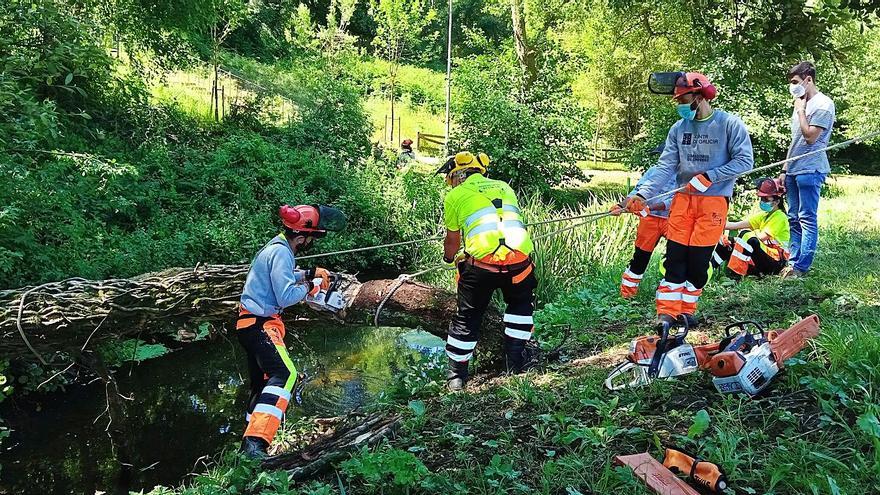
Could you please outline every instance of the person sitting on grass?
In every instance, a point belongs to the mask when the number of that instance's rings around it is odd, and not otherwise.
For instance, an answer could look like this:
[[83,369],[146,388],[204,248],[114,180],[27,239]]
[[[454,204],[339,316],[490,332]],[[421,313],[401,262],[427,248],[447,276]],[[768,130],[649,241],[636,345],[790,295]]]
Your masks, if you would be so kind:
[[760,211],[749,216],[746,220],[726,223],[725,230],[739,230],[738,237],[723,238],[716,248],[712,261],[713,267],[718,268],[725,260],[732,277],[740,278],[746,275],[778,275],[786,265],[789,257],[788,247],[790,239],[790,229],[784,203],[785,188],[776,180],[765,177],[757,181],[757,194],[760,200]]

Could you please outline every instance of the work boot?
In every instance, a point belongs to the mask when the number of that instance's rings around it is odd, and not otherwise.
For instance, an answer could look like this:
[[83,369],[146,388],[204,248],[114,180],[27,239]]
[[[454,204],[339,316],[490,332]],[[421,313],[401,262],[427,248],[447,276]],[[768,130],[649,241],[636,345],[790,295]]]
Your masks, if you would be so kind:
[[251,459],[261,460],[267,457],[267,450],[269,446],[268,442],[259,437],[245,436],[243,439],[240,451],[247,457]]
[[803,271],[798,270],[791,265],[787,265],[781,270],[780,274],[780,278],[787,279],[795,279],[802,278],[806,276],[806,272],[801,272]]
[[462,390],[466,387],[468,376],[468,362],[460,362],[449,359],[449,366],[447,376],[447,387],[449,391],[454,392]]

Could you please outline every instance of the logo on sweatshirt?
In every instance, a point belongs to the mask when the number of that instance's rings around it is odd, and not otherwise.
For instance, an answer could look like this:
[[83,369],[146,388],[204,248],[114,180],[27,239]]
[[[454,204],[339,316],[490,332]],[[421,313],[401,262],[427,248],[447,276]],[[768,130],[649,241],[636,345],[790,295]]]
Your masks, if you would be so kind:
[[692,143],[692,133],[683,133],[681,145],[691,145]]

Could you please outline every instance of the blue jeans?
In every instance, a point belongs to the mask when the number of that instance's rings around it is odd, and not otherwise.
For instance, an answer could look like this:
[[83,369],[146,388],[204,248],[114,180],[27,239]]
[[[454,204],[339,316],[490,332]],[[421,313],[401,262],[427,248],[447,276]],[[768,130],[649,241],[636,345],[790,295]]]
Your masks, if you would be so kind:
[[818,240],[818,232],[817,211],[821,188],[825,181],[826,174],[820,173],[806,173],[792,176],[786,176],[785,185],[787,192],[788,208],[788,215],[791,235],[790,246],[791,257],[790,262],[797,271],[805,272],[810,269],[816,252]]

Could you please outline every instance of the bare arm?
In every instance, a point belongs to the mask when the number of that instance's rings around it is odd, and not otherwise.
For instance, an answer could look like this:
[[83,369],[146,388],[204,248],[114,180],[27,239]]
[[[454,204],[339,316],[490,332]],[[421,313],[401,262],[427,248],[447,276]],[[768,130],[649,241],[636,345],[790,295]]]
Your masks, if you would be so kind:
[[461,231],[453,231],[447,230],[445,239],[444,240],[444,260],[453,260],[461,244]]
[[805,140],[809,144],[814,144],[823,131],[822,127],[811,125],[810,124],[807,118],[805,110],[799,109],[797,114],[798,114],[800,129]]
[[748,221],[744,221],[734,222],[727,222],[725,225],[725,230],[739,230],[751,227]]

